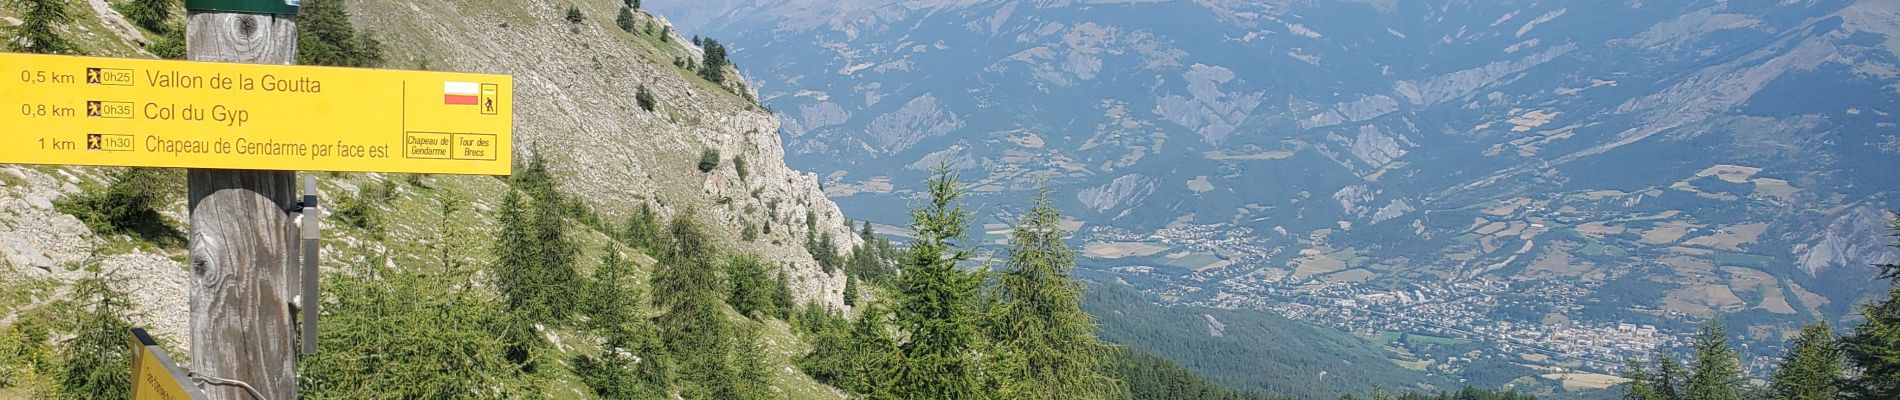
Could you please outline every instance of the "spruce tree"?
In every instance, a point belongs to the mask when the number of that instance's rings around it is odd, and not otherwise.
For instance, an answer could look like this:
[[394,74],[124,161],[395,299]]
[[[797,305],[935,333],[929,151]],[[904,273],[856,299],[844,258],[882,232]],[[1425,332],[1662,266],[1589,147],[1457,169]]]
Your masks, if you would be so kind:
[[1831,328],[1824,322],[1818,322],[1804,327],[1801,333],[1781,361],[1778,370],[1771,376],[1770,388],[1776,400],[1828,400],[1840,398],[1842,393],[1842,384],[1845,363]]
[[[1843,352],[1858,376],[1851,381],[1852,393],[1863,399],[1891,399],[1900,398],[1900,264],[1878,265],[1881,270],[1879,277],[1890,281],[1891,285],[1886,298],[1859,308],[1859,314],[1866,319],[1856,326],[1853,334],[1842,339]],[[1900,222],[1895,222],[1894,230],[1900,233]]]
[[1035,206],[1022,217],[1011,234],[1011,252],[1007,262],[1009,269],[1001,274],[996,287],[998,304],[987,327],[1001,354],[1018,361],[998,370],[1000,385],[1011,398],[1034,399],[1104,399],[1116,397],[1120,392],[1114,380],[1100,373],[1105,347],[1095,339],[1093,319],[1080,308],[1082,286],[1068,275],[1075,265],[1075,254],[1065,241],[1067,233],[1059,227],[1063,215],[1055,208],[1048,192],[1044,191],[1035,201]]
[[939,166],[927,183],[928,198],[922,207],[912,210],[913,227],[917,233],[909,259],[909,267],[898,283],[900,301],[894,311],[895,325],[906,339],[898,345],[892,385],[896,394],[901,398],[970,399],[985,397],[980,377],[981,367],[973,354],[984,338],[977,329],[979,321],[977,302],[982,275],[961,270],[958,263],[969,258],[970,252],[953,246],[952,241],[963,237],[969,216],[958,204],[963,191],[955,173],[947,167]]
[[12,51],[46,54],[69,54],[78,52],[74,45],[59,34],[58,26],[72,22],[72,18],[63,0],[12,0],[13,4],[21,9],[20,19],[21,23],[14,28],[14,37],[8,43]]
[[1720,316],[1707,322],[1695,338],[1693,363],[1687,385],[1686,397],[1690,399],[1705,400],[1741,400],[1744,382],[1738,356],[1729,344]]

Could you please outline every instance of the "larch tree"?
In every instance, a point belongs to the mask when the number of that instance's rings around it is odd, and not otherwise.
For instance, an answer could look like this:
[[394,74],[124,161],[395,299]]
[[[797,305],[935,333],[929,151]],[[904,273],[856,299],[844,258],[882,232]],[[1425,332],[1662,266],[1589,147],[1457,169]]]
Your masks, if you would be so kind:
[[1659,399],[1680,400],[1684,399],[1687,374],[1678,360],[1674,351],[1660,344],[1652,353],[1652,362],[1655,366],[1655,371],[1649,375],[1653,378],[1648,382],[1655,391]]
[[1626,400],[1668,400],[1661,397],[1651,384],[1651,378],[1639,359],[1633,357],[1626,359],[1626,367],[1620,376],[1628,381],[1624,384],[1625,392],[1622,398]]
[[[1853,395],[1863,399],[1900,399],[1900,264],[1879,265],[1881,279],[1888,279],[1892,284],[1885,299],[1861,306],[1859,312],[1866,319],[1855,327],[1854,333],[1842,339],[1842,349],[1857,375],[1851,382]],[[1895,222],[1894,230],[1900,233],[1900,222]]]
[[1743,398],[1742,388],[1744,384],[1739,358],[1729,343],[1721,318],[1717,317],[1706,323],[1695,338],[1693,363],[1687,385],[1686,398],[1701,400],[1739,400]]
[[1773,397],[1778,400],[1829,400],[1841,398],[1845,364],[1839,346],[1831,328],[1824,321],[1804,326],[1800,335],[1793,341],[1793,345],[1783,357],[1777,371],[1771,376],[1770,387]]
[[1102,374],[1101,364],[1106,348],[1095,337],[1093,320],[1080,306],[1083,287],[1069,276],[1075,265],[1075,254],[1065,241],[1067,233],[1060,228],[1062,214],[1055,208],[1048,191],[1043,191],[1035,201],[1034,207],[1021,217],[1011,234],[1011,251],[1006,263],[1008,269],[1000,274],[996,288],[996,304],[987,327],[1005,362],[995,371],[1001,386],[999,393],[1022,399],[1114,399],[1120,392],[1116,381]]
[[959,205],[962,189],[955,173],[947,166],[938,166],[928,181],[925,204],[912,210],[913,227],[917,233],[905,273],[898,281],[898,303],[894,310],[895,324],[904,340],[898,345],[894,370],[894,390],[899,398],[950,399],[971,399],[987,397],[982,389],[981,368],[974,352],[984,339],[978,328],[980,317],[977,302],[983,274],[963,271],[958,264],[970,256],[969,251],[953,246],[952,241],[963,237],[970,216]]

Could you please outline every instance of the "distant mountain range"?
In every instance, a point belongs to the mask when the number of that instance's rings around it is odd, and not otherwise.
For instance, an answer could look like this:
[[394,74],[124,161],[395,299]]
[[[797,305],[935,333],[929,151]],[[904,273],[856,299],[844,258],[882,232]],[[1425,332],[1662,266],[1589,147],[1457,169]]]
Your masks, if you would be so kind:
[[[1724,313],[1751,339],[1774,344],[1804,320],[1838,319],[1879,287],[1868,264],[1898,260],[1888,229],[1900,175],[1900,8],[1892,1],[1447,1],[1036,0],[1028,1],[713,0],[648,2],[684,29],[720,38],[781,118],[790,165],[823,175],[827,193],[854,217],[901,225],[904,204],[931,165],[959,167],[987,217],[982,242],[1000,238],[1008,208],[1046,181],[1075,219],[1087,264],[1179,302],[1222,307],[1274,307],[1286,293],[1351,296],[1449,289],[1460,283],[1510,288],[1475,304],[1478,315],[1549,325],[1640,322],[1678,333],[1689,322]],[[1524,288],[1549,288],[1560,295],[1521,297]]]

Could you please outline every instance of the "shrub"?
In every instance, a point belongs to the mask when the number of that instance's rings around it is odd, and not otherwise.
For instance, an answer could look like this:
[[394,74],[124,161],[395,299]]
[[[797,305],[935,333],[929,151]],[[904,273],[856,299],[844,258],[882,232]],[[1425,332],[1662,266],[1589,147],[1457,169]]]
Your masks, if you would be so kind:
[[719,41],[709,38],[703,38],[703,58],[700,64],[699,75],[708,81],[715,83],[724,83],[723,68],[728,65],[727,55],[724,47]]
[[151,44],[147,46],[147,50],[153,54],[163,59],[184,59],[186,56],[186,41],[184,35],[184,29],[181,27],[173,27],[162,34]]
[[298,18],[298,47],[297,64],[310,65],[356,67],[373,67],[383,65],[381,43],[366,33],[357,32],[350,23],[344,0],[307,0],[302,3]]
[[726,275],[732,286],[727,301],[738,313],[753,318],[763,318],[780,314],[774,299],[778,290],[768,265],[755,256],[749,255],[739,255],[728,258]]
[[749,172],[748,164],[743,156],[736,156],[733,161],[735,170],[742,181],[748,178]]
[[171,198],[166,192],[179,193],[183,191],[182,175],[175,171],[147,168],[130,168],[113,173],[108,184],[102,188],[95,188],[55,201],[55,209],[80,219],[94,233],[102,235],[126,234],[164,246],[184,244],[184,234],[170,225],[155,207],[169,204]]
[[635,27],[634,20],[634,16],[630,8],[626,7],[622,7],[619,12],[616,18],[616,25],[625,32],[634,32]]
[[69,23],[73,20],[66,8],[64,0],[19,0],[14,4],[24,6],[21,15],[21,23],[14,28],[15,37],[8,42],[13,51],[47,54],[56,54],[75,53],[77,49],[57,32],[57,25]]
[[119,4],[115,8],[124,16],[135,24],[152,32],[161,34],[166,33],[172,28],[168,23],[172,15],[171,5],[174,0],[134,0],[129,2]]
[[581,10],[576,6],[571,6],[566,9],[565,20],[571,23],[577,24],[584,21],[584,16]]
[[710,172],[718,166],[720,162],[720,153],[715,149],[707,148],[703,150],[698,163],[698,170],[704,173]]
[[654,111],[657,106],[657,100],[651,91],[643,84],[637,88],[635,99],[639,107],[646,111],[650,112]]

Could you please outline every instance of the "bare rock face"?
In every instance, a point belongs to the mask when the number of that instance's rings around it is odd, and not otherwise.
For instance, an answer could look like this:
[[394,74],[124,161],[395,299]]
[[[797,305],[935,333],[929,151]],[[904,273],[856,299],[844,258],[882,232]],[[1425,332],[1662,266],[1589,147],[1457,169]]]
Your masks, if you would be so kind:
[[1350,152],[1360,160],[1374,167],[1385,165],[1405,155],[1407,151],[1401,146],[1401,141],[1405,141],[1408,146],[1411,142],[1401,135],[1387,133],[1372,125],[1364,125],[1359,130],[1358,134],[1351,143]]
[[909,101],[896,111],[877,117],[869,126],[868,149],[875,155],[886,156],[895,154],[908,149],[925,139],[944,135],[962,128],[965,124],[960,116],[941,107],[937,98],[931,94],[925,94]]
[[1140,174],[1128,174],[1117,178],[1106,184],[1100,186],[1082,189],[1077,194],[1077,198],[1085,207],[1098,212],[1108,211],[1125,205],[1130,206],[1138,203],[1154,192],[1156,188],[1152,179]]
[[1265,92],[1229,93],[1221,90],[1221,85],[1234,81],[1236,77],[1233,71],[1224,67],[1194,64],[1182,76],[1187,82],[1188,96],[1169,95],[1159,98],[1157,112],[1169,120],[1198,133],[1206,142],[1215,144],[1222,143],[1240,123],[1246,120],[1265,96]]
[[[135,307],[130,314],[130,322],[148,328],[157,336],[175,342],[187,341],[188,308],[187,299],[189,277],[183,264],[165,255],[135,250],[128,254],[96,255],[99,239],[77,218],[54,209],[52,201],[80,192],[74,181],[93,174],[93,169],[80,167],[62,168],[49,173],[23,167],[0,167],[0,175],[21,183],[0,188],[0,262],[0,273],[7,277],[46,281],[56,287],[65,287],[89,276],[83,267],[94,262],[118,290],[128,293]],[[70,295],[62,291],[57,297]]]
[[1427,106],[1470,95],[1481,89],[1499,84],[1502,78],[1508,75],[1517,73],[1547,62],[1576,49],[1576,45],[1569,44],[1555,47],[1515,60],[1496,61],[1482,66],[1453,72],[1420,81],[1399,81],[1393,90],[1413,104],[1419,106]]
[[970,145],[959,143],[946,149],[930,153],[920,158],[916,161],[906,166],[904,169],[926,171],[941,165],[958,170],[965,170],[977,167],[978,162],[971,153]]
[[1346,214],[1356,217],[1362,217],[1372,211],[1372,202],[1380,192],[1366,185],[1360,184],[1347,186],[1334,193],[1333,197],[1339,204]]
[[800,105],[798,117],[785,119],[785,133],[789,136],[795,138],[813,130],[839,125],[849,120],[852,114],[836,103],[828,102],[819,102],[821,103]]
[[1808,274],[1817,276],[1839,268],[1860,268],[1871,272],[1867,265],[1900,263],[1900,250],[1887,246],[1891,232],[1889,223],[1893,217],[1886,212],[1873,207],[1863,205],[1843,210],[1829,217],[1823,230],[1810,236],[1808,240],[1795,245],[1792,251],[1797,256],[1797,267]]

